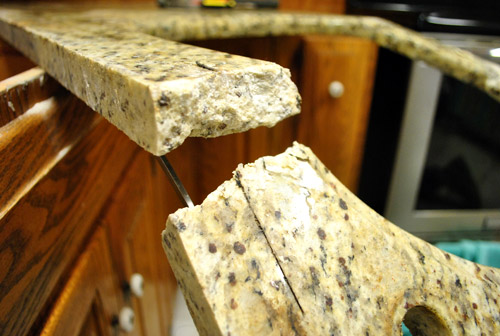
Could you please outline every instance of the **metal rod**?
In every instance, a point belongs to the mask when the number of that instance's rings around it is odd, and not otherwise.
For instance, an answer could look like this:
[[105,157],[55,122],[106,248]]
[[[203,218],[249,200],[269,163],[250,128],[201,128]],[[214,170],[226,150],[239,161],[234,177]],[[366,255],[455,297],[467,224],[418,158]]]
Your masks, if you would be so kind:
[[168,160],[165,156],[156,156],[163,170],[168,176],[169,180],[183,204],[188,207],[195,207],[189,195]]

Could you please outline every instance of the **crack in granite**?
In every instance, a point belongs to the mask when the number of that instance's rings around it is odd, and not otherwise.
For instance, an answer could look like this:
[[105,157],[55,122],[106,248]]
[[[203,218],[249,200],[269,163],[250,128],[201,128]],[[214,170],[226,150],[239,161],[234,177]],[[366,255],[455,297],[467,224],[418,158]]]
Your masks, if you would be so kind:
[[[192,208],[193,212],[186,212],[184,216],[179,213],[170,217],[175,224],[167,227],[164,232],[162,242],[171,263],[180,265],[174,271],[187,300],[192,314],[199,317],[195,322],[201,335],[256,333],[265,335],[294,334],[303,335],[299,322],[303,316],[278,264],[250,208],[241,188],[232,180],[218,187],[221,194],[210,197],[201,205]],[[213,207],[223,205],[222,211],[214,213]],[[201,221],[201,225],[195,224]]]
[[[284,271],[280,261],[270,242],[262,225],[253,208],[248,195],[242,185],[240,179],[241,175],[237,170],[234,176],[237,186],[241,189],[246,200],[249,208],[253,214],[256,222],[264,237],[280,270],[286,283],[294,298],[302,314],[304,314],[304,311],[297,296],[294,291],[292,286],[291,286],[286,274]],[[265,160],[262,159],[264,168],[265,170]]]

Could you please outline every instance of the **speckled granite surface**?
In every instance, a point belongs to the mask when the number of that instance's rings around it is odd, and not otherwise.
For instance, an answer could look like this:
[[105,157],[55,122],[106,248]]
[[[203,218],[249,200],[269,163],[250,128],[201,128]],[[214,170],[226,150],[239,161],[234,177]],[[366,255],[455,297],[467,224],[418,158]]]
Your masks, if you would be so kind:
[[296,144],[282,155],[260,158],[253,164],[238,167],[233,178],[222,185],[199,206],[179,210],[169,217],[163,236],[164,247],[201,335],[399,335],[403,319],[414,335],[498,335],[500,331],[500,270],[478,265],[448,254],[405,232],[378,215],[347,190],[318,160],[308,148]]
[[256,11],[220,11],[140,9],[79,9],[49,8],[45,7],[6,8],[0,9],[0,35],[40,65],[72,92],[126,133],[129,137],[154,154],[163,154],[180,145],[187,136],[215,136],[244,131],[261,125],[272,126],[282,119],[299,112],[300,98],[286,70],[274,64],[183,45],[169,40],[178,40],[254,36],[273,36],[313,33],[352,35],[371,39],[380,45],[394,50],[414,59],[421,59],[464,81],[472,83],[500,101],[500,67],[479,59],[467,52],[443,46],[432,40],[381,19],[377,18]]
[[290,72],[276,64],[185,45],[141,32],[135,21],[126,18],[132,11],[116,11],[97,14],[90,12],[77,13],[0,10],[0,35],[45,69],[62,84],[148,151],[158,155],[171,151],[178,146],[189,136],[213,137],[243,131],[260,126],[273,126],[279,121],[300,111],[300,97],[290,77]]

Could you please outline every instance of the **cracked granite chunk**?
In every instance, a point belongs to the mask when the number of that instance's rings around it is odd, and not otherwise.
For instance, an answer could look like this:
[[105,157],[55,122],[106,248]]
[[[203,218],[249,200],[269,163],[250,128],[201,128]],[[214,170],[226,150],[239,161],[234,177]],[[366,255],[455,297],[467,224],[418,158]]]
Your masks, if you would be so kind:
[[274,157],[264,157],[251,164],[238,166],[233,178],[208,196],[202,205],[178,211],[169,217],[163,236],[164,247],[175,274],[181,285],[197,327],[202,335],[259,335],[272,333],[286,335],[400,335],[402,319],[415,335],[498,335],[500,331],[500,270],[470,262],[444,252],[402,230],[374,212],[341,184],[307,147],[296,143],[284,153]]
[[350,35],[369,39],[382,46],[416,60],[421,60],[462,81],[473,84],[500,101],[500,67],[457,48],[450,47],[385,20],[371,17],[293,13],[274,11],[210,11],[178,9],[124,8],[99,9],[77,6],[33,6],[0,8],[0,36],[13,45],[38,64],[63,85],[147,150],[157,155],[166,153],[177,147],[189,136],[213,137],[243,131],[260,126],[272,126],[286,117],[299,113],[300,97],[288,71],[272,63],[250,59],[181,44],[173,41],[215,38],[273,36],[308,34]]
[[181,209],[169,217],[169,223],[162,236],[162,242],[169,260],[176,265],[174,268],[177,279],[199,332],[203,335],[274,335],[293,334],[295,330],[300,330],[300,321],[302,314],[288,286],[281,270],[247,202],[243,193],[233,179],[223,184],[200,205],[193,208]]

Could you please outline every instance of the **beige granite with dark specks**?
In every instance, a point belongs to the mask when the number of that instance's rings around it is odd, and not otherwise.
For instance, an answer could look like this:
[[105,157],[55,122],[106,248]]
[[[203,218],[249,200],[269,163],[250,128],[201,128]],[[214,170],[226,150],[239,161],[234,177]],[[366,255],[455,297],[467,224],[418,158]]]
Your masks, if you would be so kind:
[[140,31],[138,25],[127,17],[131,11],[108,12],[102,17],[92,12],[73,13],[0,10],[0,35],[45,69],[64,86],[123,131],[133,140],[155,155],[162,155],[176,148],[189,136],[214,137],[243,131],[260,126],[273,126],[284,118],[299,113],[301,100],[296,87],[290,78],[290,72],[277,64],[186,45],[150,35]]
[[121,8],[97,9],[50,7],[40,7],[0,8],[0,36],[12,44],[41,66],[66,87],[114,124],[145,149],[157,155],[166,153],[177,147],[189,136],[213,137],[246,130],[262,125],[271,126],[283,119],[299,112],[300,98],[287,70],[273,63],[254,60],[176,43],[168,40],[189,40],[213,38],[292,35],[312,33],[352,35],[370,39],[383,46],[415,59],[420,59],[463,81],[472,83],[500,101],[500,67],[459,49],[443,46],[433,40],[382,19],[367,17],[290,13],[271,11],[202,10]]
[[169,217],[163,236],[163,245],[200,334],[206,335],[400,335],[403,318],[413,335],[500,335],[500,271],[453,256],[407,233],[374,212],[341,184],[306,146],[296,144],[277,157],[264,157],[251,164],[237,167],[233,178],[222,185],[199,206],[179,210]]

